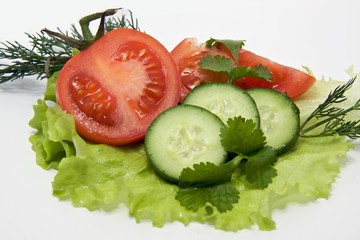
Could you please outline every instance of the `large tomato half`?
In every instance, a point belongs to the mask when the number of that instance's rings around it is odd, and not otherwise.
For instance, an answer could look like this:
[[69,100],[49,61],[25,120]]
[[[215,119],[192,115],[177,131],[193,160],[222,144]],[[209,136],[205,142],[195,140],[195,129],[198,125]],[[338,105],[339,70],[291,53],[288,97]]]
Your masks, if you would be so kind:
[[159,113],[172,106],[178,104],[180,93],[180,79],[177,66],[170,54],[165,47],[152,37],[144,33],[130,29],[118,29],[110,31],[86,49],[80,52],[67,62],[61,71],[56,86],[57,102],[63,109],[74,116],[77,130],[82,136],[94,142],[115,145],[123,145],[142,140],[150,124]]
[[[240,49],[238,57],[239,65],[253,67],[260,64],[267,67],[271,73],[273,78],[272,82],[267,82],[259,79],[247,77],[234,82],[234,84],[246,89],[254,87],[261,87],[272,88],[287,94],[290,97],[294,99],[301,95],[305,92],[316,82],[314,77],[306,73],[291,67],[280,64],[246,50]],[[225,75],[205,70],[199,69],[198,65],[201,57],[207,54],[218,55],[224,55],[229,57],[229,51],[225,50],[221,45],[218,49],[207,49],[204,44],[198,44],[197,40],[193,38],[187,38],[180,42],[171,52],[179,67],[182,85],[182,91],[181,98],[185,97],[190,90],[201,82],[223,82],[228,79]]]

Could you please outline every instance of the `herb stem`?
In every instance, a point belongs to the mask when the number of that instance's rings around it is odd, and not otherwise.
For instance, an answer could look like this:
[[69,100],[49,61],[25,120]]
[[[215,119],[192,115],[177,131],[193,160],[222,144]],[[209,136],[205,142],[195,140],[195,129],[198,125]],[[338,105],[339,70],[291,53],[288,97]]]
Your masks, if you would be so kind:
[[343,116],[352,111],[356,110],[360,110],[360,98],[355,104],[355,105],[346,109],[344,109],[335,114],[328,117],[314,124],[309,127],[304,129],[304,128],[308,121],[310,121],[311,118],[309,118],[309,120],[304,122],[300,128],[301,132],[302,135],[316,128],[328,123],[329,122],[333,120]]
[[[104,12],[99,12],[91,14],[80,19],[79,23],[81,28],[84,39],[89,41],[94,39],[94,37],[89,27],[90,23],[91,22],[95,20],[100,19],[103,21],[106,16],[114,15],[119,9],[109,9]],[[104,24],[102,23],[100,23],[99,27],[104,26]],[[101,32],[104,33],[104,30]]]
[[[344,102],[347,98],[344,93],[351,88],[356,78],[352,78],[346,83],[335,88],[328,96],[323,103],[318,106],[307,118],[300,126],[299,137],[320,137],[331,136],[335,135],[346,136],[350,138],[355,139],[360,137],[360,120],[349,121],[345,118],[347,114],[353,111],[360,111],[360,99],[357,100],[353,106],[347,108],[343,108],[335,105]],[[322,131],[311,134],[306,134],[319,127],[323,126]],[[309,126],[307,126],[313,118],[318,120]]]
[[[124,9],[128,12],[123,13],[121,17],[110,17],[105,20],[105,17],[113,15],[122,8],[105,10],[105,12],[92,14],[84,17],[80,20],[81,32],[72,24],[69,34],[58,29],[59,32],[52,31],[44,28],[41,33],[33,34],[26,33],[30,41],[31,46],[27,47],[17,42],[0,42],[0,84],[23,78],[26,76],[35,76],[39,79],[43,79],[48,77],[53,73],[60,70],[63,66],[73,55],[74,49],[81,50],[87,47],[94,41],[100,37],[105,33],[117,28],[131,28],[140,31],[137,20],[133,16],[131,11]],[[100,18],[101,23],[94,38],[89,27],[90,22]]]

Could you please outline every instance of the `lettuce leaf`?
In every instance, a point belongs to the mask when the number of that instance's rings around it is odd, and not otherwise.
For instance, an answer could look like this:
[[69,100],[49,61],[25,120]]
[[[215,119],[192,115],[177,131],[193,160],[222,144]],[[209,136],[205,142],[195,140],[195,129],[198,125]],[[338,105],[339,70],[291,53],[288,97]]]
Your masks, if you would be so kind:
[[[319,104],[323,103],[323,102],[331,91],[335,89],[336,87],[345,83],[345,81],[335,80],[331,78],[327,79],[323,76],[322,79],[316,81],[312,88],[311,88],[304,94],[295,101],[296,105],[300,108],[301,112],[301,116],[302,120],[313,112]],[[351,78],[356,77],[355,81],[351,89],[346,92],[347,100],[338,104],[338,107],[352,106],[359,99],[360,85],[360,73],[354,72],[354,67],[350,67],[346,71],[350,78],[345,80],[347,81]],[[360,118],[360,111],[353,111],[347,115],[347,120],[356,120]]]
[[[58,169],[52,185],[54,196],[62,200],[69,200],[77,207],[82,207],[92,210],[101,210],[110,211],[118,207],[122,204],[126,204],[130,214],[138,222],[150,220],[155,227],[163,227],[166,223],[177,221],[187,225],[193,222],[205,223],[213,226],[218,229],[236,231],[256,225],[262,230],[271,230],[276,228],[276,224],[272,217],[274,209],[285,207],[289,202],[308,202],[320,198],[328,198],[333,184],[340,170],[342,160],[346,158],[346,154],[354,145],[342,137],[331,137],[312,139],[301,138],[293,149],[280,157],[278,161],[274,166],[278,174],[266,189],[255,189],[248,183],[243,175],[232,179],[233,184],[240,193],[240,198],[231,211],[222,213],[208,205],[200,208],[195,212],[187,210],[174,198],[179,190],[178,186],[167,183],[156,175],[149,164],[142,144],[124,147],[113,147],[106,145],[88,143],[77,134],[73,118],[61,110],[57,104],[45,102],[39,99],[34,108],[34,115],[29,124],[36,132],[29,138],[36,155],[36,161],[39,166],[45,169]],[[326,84],[320,81],[316,84]]]
[[44,94],[44,100],[49,100],[55,102],[56,100],[56,95],[55,91],[56,87],[56,81],[60,73],[60,71],[56,71],[58,72],[54,72],[47,80],[47,84],[46,87]]
[[34,117],[29,121],[29,125],[37,131],[37,132],[30,136],[29,140],[32,144],[32,148],[36,154],[36,161],[38,165],[45,169],[51,169],[49,168],[57,169],[60,162],[66,157],[73,156],[75,152],[74,145],[72,141],[72,136],[77,135],[73,118],[69,115],[64,115],[64,113],[58,105],[54,105],[53,107],[49,107],[44,100],[39,99],[36,106],[34,104]]

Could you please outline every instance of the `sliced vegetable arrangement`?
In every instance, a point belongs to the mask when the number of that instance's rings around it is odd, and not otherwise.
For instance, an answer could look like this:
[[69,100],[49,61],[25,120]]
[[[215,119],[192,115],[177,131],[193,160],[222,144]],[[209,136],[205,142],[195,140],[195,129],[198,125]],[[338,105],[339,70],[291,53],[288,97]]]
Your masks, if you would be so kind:
[[[187,225],[193,221],[210,224],[222,230],[239,230],[257,224],[261,230],[270,230],[277,227],[271,217],[273,210],[292,201],[306,202],[319,198],[327,198],[340,168],[340,161],[354,145],[350,140],[360,138],[360,100],[357,95],[360,88],[354,72],[347,83],[331,81],[335,86],[328,95],[310,91],[330,84],[306,73],[274,62],[244,49],[244,41],[225,40],[211,38],[204,44],[198,44],[195,39],[185,39],[170,52],[156,39],[140,31],[132,16],[118,19],[110,17],[118,10],[112,9],[91,15],[81,19],[83,36],[73,27],[72,37],[44,29],[46,35],[29,35],[33,39],[62,47],[66,52],[49,53],[35,46],[41,52],[32,56],[44,65],[43,72],[37,68],[35,73],[49,77],[45,94],[34,107],[34,116],[29,123],[36,131],[30,138],[37,164],[45,169],[56,169],[57,173],[52,184],[54,196],[63,200],[70,199],[74,205],[92,210],[99,209],[111,210],[125,203],[136,220],[150,219],[154,226],[162,226],[168,222],[179,221]],[[33,72],[25,68],[26,62],[17,61],[12,64],[0,65],[0,82],[10,81]],[[10,59],[17,48],[24,49],[21,45],[7,43],[0,50],[0,57]],[[94,36],[88,28],[88,23],[100,18],[99,29]],[[320,99],[318,108],[303,105],[309,99]]]

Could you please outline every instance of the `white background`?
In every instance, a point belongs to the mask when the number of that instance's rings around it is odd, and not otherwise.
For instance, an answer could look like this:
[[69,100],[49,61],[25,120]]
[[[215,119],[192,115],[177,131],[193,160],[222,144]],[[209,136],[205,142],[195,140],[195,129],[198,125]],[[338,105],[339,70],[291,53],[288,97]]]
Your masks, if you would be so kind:
[[[277,224],[277,229],[269,232],[261,232],[256,228],[235,232],[223,232],[206,225],[192,224],[186,227],[178,223],[169,224],[161,228],[153,228],[149,222],[137,223],[129,216],[125,207],[121,205],[118,210],[108,213],[75,208],[68,202],[62,202],[52,196],[51,182],[55,172],[42,170],[35,162],[35,156],[28,141],[31,130],[27,124],[33,113],[32,106],[43,93],[45,83],[28,78],[0,86],[0,239],[8,240],[33,239],[39,240],[48,239],[165,239],[265,239],[338,239],[355,240],[360,239],[359,223],[360,209],[360,159],[359,147],[349,154],[348,161],[343,167],[328,200],[323,199],[305,205],[293,204],[285,209],[275,211],[273,216]],[[35,33],[46,27],[52,29],[59,27],[64,30],[87,14],[111,8],[123,7],[132,10],[139,23],[140,28],[156,38],[170,50],[185,37],[195,37],[204,42],[210,37],[240,39],[247,39],[246,48],[281,63],[299,68],[303,65],[309,66],[317,77],[325,76],[348,81],[348,77],[344,70],[354,64],[356,72],[360,70],[360,2],[356,0],[304,0],[300,1],[284,0],[247,0],[197,1],[193,0],[167,1],[154,0],[150,1],[127,0],[79,1],[11,0],[2,3],[0,18],[0,42],[19,40],[26,45],[27,39],[24,33]]]

